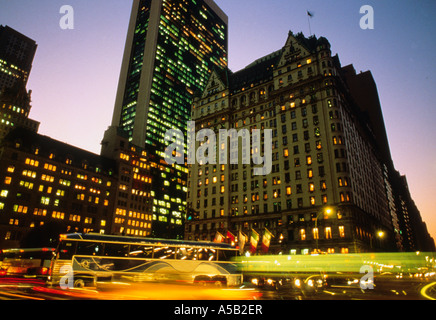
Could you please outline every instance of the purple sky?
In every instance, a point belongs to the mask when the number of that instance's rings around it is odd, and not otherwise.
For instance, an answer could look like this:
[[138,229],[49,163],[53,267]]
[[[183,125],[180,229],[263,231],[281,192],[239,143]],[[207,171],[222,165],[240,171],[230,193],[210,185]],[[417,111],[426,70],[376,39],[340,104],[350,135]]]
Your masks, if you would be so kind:
[[[310,21],[312,34],[325,37],[331,42],[333,55],[338,53],[343,66],[353,63],[357,72],[371,70],[377,84],[395,168],[407,176],[411,193],[432,235],[436,240],[436,220],[434,214],[436,187],[436,147],[432,144],[436,138],[436,119],[435,58],[436,4],[435,0],[422,0],[418,1],[322,0],[293,1],[289,0],[215,0],[229,17],[229,67],[235,72],[255,60],[284,46],[289,30],[310,35],[306,9],[314,13]],[[132,0],[0,0],[0,24],[9,26],[35,40],[39,44],[27,88],[32,90],[33,108],[30,117],[41,122],[40,133],[96,153],[100,152],[100,142],[111,119]],[[75,30],[63,30],[59,27],[60,7],[67,4],[74,8]],[[371,5],[374,9],[374,30],[362,30],[359,26],[361,15],[358,10],[364,5]]]

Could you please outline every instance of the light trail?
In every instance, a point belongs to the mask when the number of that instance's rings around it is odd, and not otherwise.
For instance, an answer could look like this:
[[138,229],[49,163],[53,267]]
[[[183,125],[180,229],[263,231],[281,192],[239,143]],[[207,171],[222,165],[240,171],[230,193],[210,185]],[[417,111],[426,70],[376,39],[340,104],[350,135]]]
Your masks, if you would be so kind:
[[432,300],[436,300],[436,299],[432,297],[427,294],[427,290],[436,285],[436,282],[433,282],[423,287],[420,292],[422,296],[426,298],[427,299]]

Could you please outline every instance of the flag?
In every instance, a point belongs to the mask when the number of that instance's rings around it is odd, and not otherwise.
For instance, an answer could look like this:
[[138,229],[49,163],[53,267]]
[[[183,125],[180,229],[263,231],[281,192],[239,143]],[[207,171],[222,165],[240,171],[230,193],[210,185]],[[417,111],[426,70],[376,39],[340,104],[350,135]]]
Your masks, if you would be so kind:
[[227,231],[226,238],[231,240],[228,242],[231,244],[234,244],[236,237],[229,231]]
[[307,14],[309,17],[313,17],[313,13],[312,13],[308,11],[307,10]]
[[265,253],[267,253],[269,249],[271,239],[273,236],[271,232],[266,228],[265,229],[262,240],[262,251]]
[[223,242],[224,238],[224,236],[219,232],[217,232],[213,241],[214,242],[219,243]]
[[239,229],[238,239],[238,243],[240,254],[242,254],[244,249],[245,245],[247,238],[246,240],[246,235],[240,230]]
[[256,253],[256,251],[259,239],[259,234],[253,229],[252,228],[250,243],[250,250],[252,254]]

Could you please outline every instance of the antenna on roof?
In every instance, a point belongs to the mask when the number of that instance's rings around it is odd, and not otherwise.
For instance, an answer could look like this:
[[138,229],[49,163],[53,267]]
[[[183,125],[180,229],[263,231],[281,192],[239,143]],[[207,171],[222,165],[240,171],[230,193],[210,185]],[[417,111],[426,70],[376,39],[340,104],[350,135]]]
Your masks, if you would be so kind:
[[310,36],[312,36],[310,21],[310,19],[314,16],[313,12],[311,12],[307,10],[308,21],[309,29]]

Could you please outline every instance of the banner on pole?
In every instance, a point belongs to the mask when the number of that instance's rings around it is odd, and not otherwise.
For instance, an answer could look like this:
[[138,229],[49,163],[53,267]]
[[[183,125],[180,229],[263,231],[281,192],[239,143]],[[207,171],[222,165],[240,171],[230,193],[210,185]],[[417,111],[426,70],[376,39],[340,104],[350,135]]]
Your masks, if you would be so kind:
[[256,251],[259,239],[259,234],[253,229],[252,228],[250,243],[250,252],[252,253],[256,253]]
[[266,253],[268,252],[271,240],[271,239],[273,236],[271,232],[266,228],[265,229],[262,240],[262,250],[265,254]]

